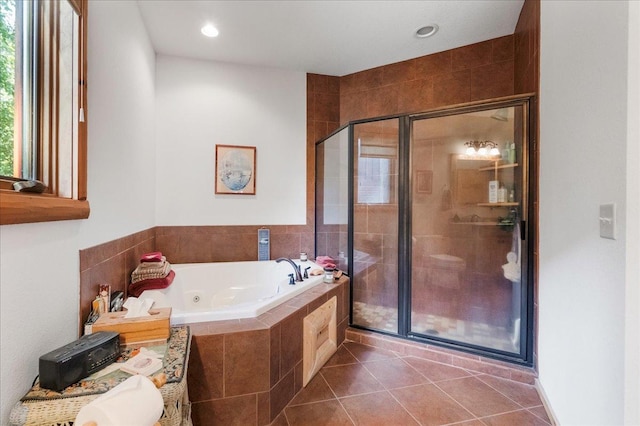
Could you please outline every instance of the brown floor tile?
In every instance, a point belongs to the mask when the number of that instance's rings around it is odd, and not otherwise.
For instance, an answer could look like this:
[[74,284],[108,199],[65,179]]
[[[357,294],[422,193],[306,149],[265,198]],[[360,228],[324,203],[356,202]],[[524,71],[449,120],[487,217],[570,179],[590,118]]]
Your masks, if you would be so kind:
[[[301,390],[270,426],[309,425],[408,425],[415,424],[426,425],[483,426],[487,425],[550,426],[550,421],[537,393],[533,386],[470,371],[428,360],[409,356],[401,357],[395,352],[352,342],[345,342],[306,387]],[[195,417],[202,420],[213,407],[195,407]]]
[[471,373],[463,369],[415,357],[406,357],[402,359],[409,364],[426,377],[434,382],[445,380],[449,380],[457,378],[468,377],[472,375]]
[[526,410],[517,411],[490,417],[485,417],[481,419],[483,422],[489,426],[511,426],[515,425],[522,426],[549,426],[549,424]]
[[529,408],[529,411],[541,419],[550,424],[552,423],[544,406],[541,405],[541,406]]
[[373,375],[360,364],[351,364],[349,365],[330,367],[324,367],[320,372],[337,397],[341,397],[384,390],[384,387],[377,381]]
[[411,413],[421,424],[426,426],[435,425],[440,425],[475,419],[473,415],[450,397],[443,392],[434,385],[430,384],[415,386],[392,390],[391,393],[409,413]]
[[325,364],[325,366],[333,366],[349,364],[353,364],[358,362],[354,356],[346,349],[344,345],[341,345],[337,350]]
[[326,400],[335,399],[335,396],[320,373],[316,375],[293,399],[288,405],[291,406]]
[[353,342],[345,342],[344,345],[348,350],[357,360],[361,362],[370,361],[393,358],[397,357],[397,354],[391,351],[357,343]]
[[378,426],[387,426],[396,425],[400,426],[419,425],[411,416],[387,391],[374,393],[343,398],[340,401],[353,421],[357,425]]
[[368,371],[387,389],[391,389],[427,383],[430,381],[420,374],[412,367],[400,358],[367,362],[363,364]]
[[524,407],[525,408],[540,406],[542,403],[540,398],[534,386],[521,383],[488,375],[475,376],[482,381]]
[[289,425],[283,410],[276,418],[271,424],[270,422],[270,426],[289,426]]
[[289,426],[295,426],[299,425],[306,426],[352,426],[353,424],[343,407],[337,400],[325,401],[316,403],[300,405],[293,407],[286,407],[285,413]]
[[479,417],[494,415],[516,410],[522,408],[517,404],[504,396],[481,381],[474,377],[470,377],[440,382],[436,385],[468,410],[475,415]]

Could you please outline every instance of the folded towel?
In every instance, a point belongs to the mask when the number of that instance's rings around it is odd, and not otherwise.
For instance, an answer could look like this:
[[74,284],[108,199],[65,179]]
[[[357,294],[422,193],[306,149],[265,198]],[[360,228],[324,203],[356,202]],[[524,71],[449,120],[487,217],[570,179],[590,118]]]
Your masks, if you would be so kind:
[[162,256],[161,260],[158,262],[155,261],[151,262],[141,262],[138,266],[139,269],[157,269],[164,268],[164,264],[166,263],[166,257]]
[[323,267],[330,267],[335,268],[336,266],[334,259],[328,256],[317,256],[315,260],[315,262],[318,266]]
[[168,275],[171,270],[171,266],[169,262],[165,261],[162,265],[156,268],[142,267],[140,265],[132,272],[131,277],[131,283],[135,283],[143,280],[150,279],[164,278]]
[[163,257],[161,252],[152,252],[144,254],[140,257],[140,262],[158,262],[162,261]]
[[165,278],[157,278],[147,279],[130,284],[128,288],[128,295],[131,296],[138,297],[142,292],[146,290],[163,289],[169,286],[173,281],[175,277],[175,273],[172,269]]

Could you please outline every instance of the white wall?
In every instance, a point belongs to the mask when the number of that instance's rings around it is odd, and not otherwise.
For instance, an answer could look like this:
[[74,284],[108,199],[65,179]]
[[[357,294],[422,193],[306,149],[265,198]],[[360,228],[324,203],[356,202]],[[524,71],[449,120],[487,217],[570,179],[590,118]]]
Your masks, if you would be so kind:
[[[156,225],[214,225],[306,224],[306,73],[215,62],[209,62],[158,55],[156,89],[157,107],[157,178]],[[216,195],[214,191],[215,144],[255,146],[257,151],[256,195]]]
[[88,186],[91,209],[91,219],[87,224],[92,232],[82,235],[81,247],[88,247],[155,226],[155,164],[156,160],[154,134],[155,112],[155,55],[135,2],[125,1],[92,1],[89,6],[90,30],[88,65],[89,79],[89,114]]
[[[625,296],[627,224],[627,55],[628,2],[571,1],[541,1],[540,127],[540,166],[539,369],[540,380],[561,425],[622,424],[624,419],[625,383]],[[617,241],[599,238],[599,204],[609,202],[617,203]]]
[[640,2],[635,1],[629,3],[629,33],[628,104],[627,175],[627,217],[629,218],[627,226],[627,249],[626,258],[627,262],[626,281],[626,319],[625,336],[626,340],[625,361],[625,425],[640,425],[640,419],[640,239]]
[[0,226],[0,424],[8,424],[10,409],[28,389],[38,372],[38,356],[76,339],[79,295],[79,262],[78,250],[153,226],[155,158],[153,146],[154,54],[145,32],[136,4],[132,2],[106,2],[92,1],[89,6],[88,65],[89,102],[87,110],[89,123],[88,148],[88,192],[92,215],[88,220]]

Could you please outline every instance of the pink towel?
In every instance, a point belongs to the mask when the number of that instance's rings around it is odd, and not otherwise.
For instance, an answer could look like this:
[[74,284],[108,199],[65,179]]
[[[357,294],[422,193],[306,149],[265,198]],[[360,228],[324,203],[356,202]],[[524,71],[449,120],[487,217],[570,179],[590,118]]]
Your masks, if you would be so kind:
[[328,256],[317,256],[315,260],[315,263],[319,266],[325,268],[325,267],[332,268],[336,268],[335,260]]

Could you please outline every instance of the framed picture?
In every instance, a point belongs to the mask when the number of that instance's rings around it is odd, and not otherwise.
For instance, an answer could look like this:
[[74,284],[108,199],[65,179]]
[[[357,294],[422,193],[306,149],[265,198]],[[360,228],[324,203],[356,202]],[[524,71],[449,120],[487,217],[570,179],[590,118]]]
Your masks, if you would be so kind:
[[416,183],[415,185],[417,193],[430,194],[432,193],[432,189],[433,171],[431,170],[416,170]]
[[244,146],[222,145],[216,145],[215,166],[215,194],[222,194],[256,195],[256,147]]

